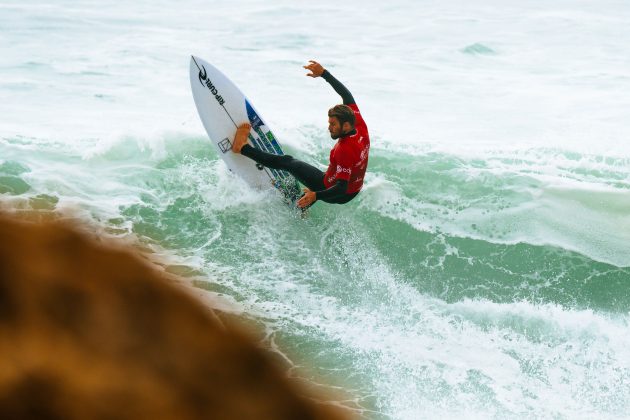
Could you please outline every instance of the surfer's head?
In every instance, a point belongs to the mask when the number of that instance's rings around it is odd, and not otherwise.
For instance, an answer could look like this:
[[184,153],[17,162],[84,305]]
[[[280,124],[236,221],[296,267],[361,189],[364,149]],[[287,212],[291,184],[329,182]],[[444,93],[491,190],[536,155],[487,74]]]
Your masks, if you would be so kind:
[[342,137],[354,129],[355,121],[355,115],[353,109],[346,105],[340,104],[329,109],[328,113],[329,121],[329,131],[332,138],[335,139]]

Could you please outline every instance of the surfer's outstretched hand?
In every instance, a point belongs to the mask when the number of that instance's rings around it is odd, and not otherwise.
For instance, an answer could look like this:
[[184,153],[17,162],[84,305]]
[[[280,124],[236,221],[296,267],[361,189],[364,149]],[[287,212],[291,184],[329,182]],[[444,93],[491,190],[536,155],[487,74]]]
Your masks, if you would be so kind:
[[300,208],[305,208],[313,204],[316,200],[316,193],[307,188],[304,188],[303,191],[304,191],[304,195],[298,200],[297,205]]
[[302,67],[310,71],[311,72],[307,74],[307,76],[315,78],[321,76],[325,70],[322,65],[317,62],[313,60],[309,60],[309,64],[308,64]]

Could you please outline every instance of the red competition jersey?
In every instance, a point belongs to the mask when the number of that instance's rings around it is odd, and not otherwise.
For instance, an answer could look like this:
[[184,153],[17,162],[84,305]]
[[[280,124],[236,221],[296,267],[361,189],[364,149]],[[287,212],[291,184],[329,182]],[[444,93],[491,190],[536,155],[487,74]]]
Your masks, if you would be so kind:
[[355,125],[356,133],[340,138],[330,152],[330,163],[328,168],[324,177],[324,184],[328,189],[335,184],[337,180],[344,180],[348,181],[347,194],[355,193],[361,190],[368,163],[368,159],[370,144],[369,136],[367,126],[356,104],[349,105],[353,110],[356,118]]

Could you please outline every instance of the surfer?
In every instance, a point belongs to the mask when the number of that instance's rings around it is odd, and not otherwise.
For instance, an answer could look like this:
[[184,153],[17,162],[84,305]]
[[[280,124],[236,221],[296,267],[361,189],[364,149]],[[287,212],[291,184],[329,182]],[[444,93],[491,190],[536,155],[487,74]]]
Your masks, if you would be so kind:
[[352,200],[361,190],[368,162],[370,143],[367,126],[350,91],[318,62],[309,59],[309,64],[302,66],[311,72],[306,75],[314,78],[321,77],[328,82],[341,97],[344,103],[331,107],[328,112],[328,129],[333,140],[337,140],[330,153],[329,165],[325,173],[316,167],[287,155],[274,155],[248,145],[248,137],[251,127],[248,123],[241,124],[237,129],[232,149],[233,152],[241,154],[264,166],[274,169],[286,170],[305,186],[303,195],[297,202],[298,207],[305,208],[319,200],[329,203],[343,204]]

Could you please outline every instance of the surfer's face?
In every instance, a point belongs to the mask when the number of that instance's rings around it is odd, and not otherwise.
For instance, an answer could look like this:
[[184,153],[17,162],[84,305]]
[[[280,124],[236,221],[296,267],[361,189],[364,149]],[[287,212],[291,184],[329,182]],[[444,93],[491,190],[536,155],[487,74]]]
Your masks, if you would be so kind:
[[332,139],[337,139],[342,136],[342,128],[340,124],[338,119],[335,117],[329,117],[328,120],[329,124],[328,128]]

